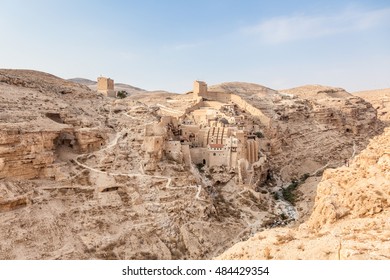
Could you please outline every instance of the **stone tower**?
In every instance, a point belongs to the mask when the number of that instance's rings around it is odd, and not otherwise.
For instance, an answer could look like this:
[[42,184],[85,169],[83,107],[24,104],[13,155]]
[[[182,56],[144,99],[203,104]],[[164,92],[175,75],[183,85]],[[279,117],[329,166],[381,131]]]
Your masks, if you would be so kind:
[[198,96],[202,96],[206,94],[207,94],[207,84],[205,82],[201,81],[194,81],[194,85],[193,92],[195,98],[200,97]]
[[104,94],[109,97],[116,97],[116,93],[114,89],[114,80],[104,77],[98,77],[97,80],[97,91]]

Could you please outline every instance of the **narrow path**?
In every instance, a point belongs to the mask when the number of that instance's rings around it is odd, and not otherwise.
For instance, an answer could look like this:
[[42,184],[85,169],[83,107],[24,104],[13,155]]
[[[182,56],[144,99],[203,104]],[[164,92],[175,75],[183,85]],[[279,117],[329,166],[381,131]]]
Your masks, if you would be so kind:
[[311,176],[316,176],[317,172],[321,171],[322,170],[323,170],[328,167],[330,163],[328,162],[327,164],[319,168],[310,175]]
[[355,156],[356,154],[356,144],[354,140],[353,141],[353,152],[350,158],[351,161]]
[[[118,141],[122,134],[118,132],[115,137],[106,147],[102,149],[92,153],[88,153],[80,155],[74,159],[74,162],[81,167],[90,171],[111,176],[123,176],[134,177],[149,178],[153,178],[167,180],[167,182],[165,186],[165,188],[171,189],[175,189],[177,190],[178,188],[171,187],[172,179],[171,177],[155,175],[150,175],[144,174],[144,170],[141,162],[140,167],[141,172],[139,173],[118,173],[105,171],[99,170],[101,169],[94,168],[82,163],[79,161],[80,157],[93,154],[96,153],[107,150],[116,146],[118,142]],[[206,201],[198,197],[199,196],[201,191],[201,186],[198,186],[197,192],[194,198],[201,201]],[[185,186],[191,188],[195,187],[196,189],[196,186]]]
[[97,151],[98,152],[105,151],[117,145],[119,139],[122,135],[121,132],[117,132],[116,136],[114,138],[106,147],[102,149]]
[[164,105],[160,104],[156,104],[156,106],[161,107],[159,108],[169,112],[176,114],[184,115],[182,114],[186,113],[184,111],[180,111],[172,108],[170,108]]

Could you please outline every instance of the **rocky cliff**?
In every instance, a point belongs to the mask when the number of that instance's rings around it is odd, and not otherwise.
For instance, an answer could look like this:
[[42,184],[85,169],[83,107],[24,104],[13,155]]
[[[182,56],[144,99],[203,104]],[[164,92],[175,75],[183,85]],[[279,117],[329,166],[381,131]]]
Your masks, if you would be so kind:
[[49,177],[55,176],[56,162],[59,157],[58,151],[62,146],[72,148],[77,154],[100,148],[105,142],[106,138],[103,125],[99,128],[102,118],[97,112],[98,107],[87,108],[86,103],[93,103],[98,104],[103,97],[96,94],[86,87],[66,81],[46,73],[26,70],[0,70],[0,178],[20,178],[27,179]]
[[380,119],[388,125],[390,125],[390,89],[382,89],[378,90],[372,90],[356,92],[353,93],[354,95],[364,99],[365,100],[373,105],[374,108],[377,109],[378,113],[378,118]]
[[367,148],[354,158],[349,165],[334,169],[325,170],[322,180],[318,186],[314,209],[308,221],[295,228],[278,228],[261,232],[248,240],[237,244],[217,258],[222,259],[390,259],[390,225],[388,219],[390,212],[390,195],[388,187],[390,186],[390,129],[386,128],[383,134],[372,139]]

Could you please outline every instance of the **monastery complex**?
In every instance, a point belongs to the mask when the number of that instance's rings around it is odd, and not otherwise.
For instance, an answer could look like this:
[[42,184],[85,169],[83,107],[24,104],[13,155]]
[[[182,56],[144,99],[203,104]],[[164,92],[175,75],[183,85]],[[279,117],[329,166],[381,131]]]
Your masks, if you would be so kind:
[[265,155],[260,154],[260,141],[259,128],[247,125],[246,115],[241,112],[247,112],[260,118],[265,125],[269,125],[269,119],[258,109],[254,107],[237,95],[226,93],[208,91],[206,82],[195,81],[193,91],[193,103],[189,105],[184,114],[179,115],[178,112],[173,111],[162,117],[159,123],[146,124],[144,141],[142,146],[147,155],[144,164],[144,170],[155,170],[159,161],[165,157],[184,164],[190,168],[194,165],[200,168],[204,166],[208,168],[223,167],[229,172],[238,173],[239,183],[250,183],[253,167],[265,162]]

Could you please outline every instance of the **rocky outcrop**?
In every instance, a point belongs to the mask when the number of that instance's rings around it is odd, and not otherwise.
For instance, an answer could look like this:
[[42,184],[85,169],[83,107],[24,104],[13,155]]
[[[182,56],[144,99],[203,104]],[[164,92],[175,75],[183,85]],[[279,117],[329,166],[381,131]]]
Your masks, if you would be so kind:
[[349,167],[345,166],[337,169],[329,169],[324,172],[322,180],[317,189],[317,193],[314,210],[307,224],[315,230],[320,230],[326,225],[333,224],[341,219],[354,219],[359,218],[372,217],[389,209],[390,207],[390,193],[388,189],[390,185],[390,131],[388,128],[385,133],[380,137],[375,138],[364,151],[353,160]]
[[287,102],[282,101],[276,105],[274,111],[279,116],[273,120],[273,124],[268,131],[269,145],[269,158],[273,167],[281,166],[279,170],[281,178],[285,181],[300,177],[305,173],[311,174],[324,167],[336,167],[342,165],[347,160],[363,149],[367,144],[367,140],[381,131],[382,126],[376,115],[376,111],[370,104],[359,98],[350,96],[341,98],[335,98],[331,97],[318,99],[293,99]]
[[371,90],[367,91],[355,92],[353,94],[363,99],[372,104],[373,107],[377,110],[378,114],[378,118],[380,119],[388,125],[390,125],[390,89],[381,89],[379,90]]
[[60,132],[58,131],[45,131],[23,132],[18,129],[9,130],[1,129],[0,134],[0,179],[5,178],[18,178],[29,179],[41,177],[44,173],[44,169],[52,165],[55,160],[55,151],[54,140],[59,136]]
[[[101,97],[84,86],[60,79],[52,75],[40,72],[27,70],[0,70],[0,178],[14,178],[27,179],[53,177],[55,167],[61,160],[59,153],[60,147],[68,147],[72,153],[83,153],[98,150],[107,142],[106,130],[101,125],[101,116],[97,115],[98,104]],[[97,108],[93,107],[89,103],[95,101]]]
[[390,195],[388,187],[390,186],[390,129],[386,128],[383,134],[371,140],[367,148],[352,161],[349,166],[345,166],[335,169],[326,170],[322,180],[318,187],[314,210],[308,221],[297,228],[277,228],[259,233],[248,240],[237,244],[217,258],[224,259],[390,259],[390,226],[388,220],[390,212]]
[[106,141],[106,137],[102,132],[95,130],[74,130],[66,126],[61,126],[56,129],[50,130],[25,130],[21,125],[17,128],[11,128],[3,126],[0,132],[0,179],[9,178],[30,179],[51,176],[49,170],[54,168],[56,162],[59,158],[58,149],[65,147],[69,148],[69,152],[80,153],[90,152],[98,150]]
[[106,144],[107,137],[101,129],[93,128],[81,128],[83,129],[78,129],[74,131],[76,142],[77,147],[78,145],[78,151],[82,153],[91,152],[96,151],[102,148],[102,146]]

